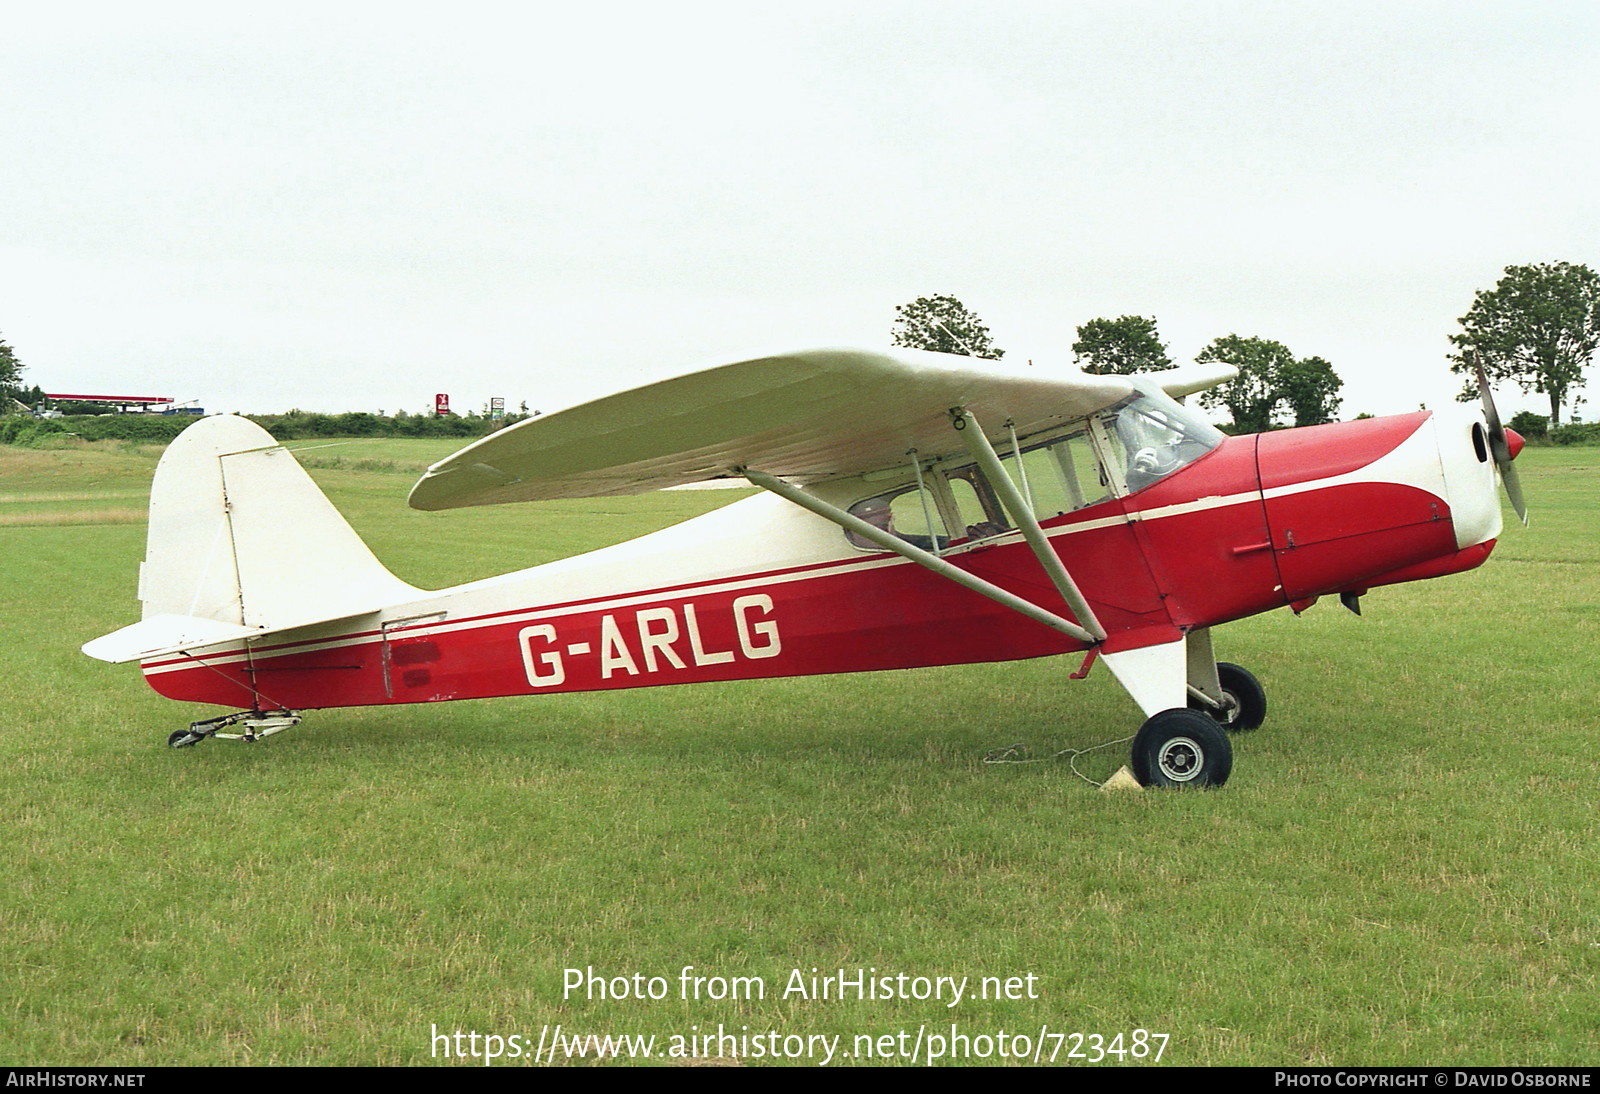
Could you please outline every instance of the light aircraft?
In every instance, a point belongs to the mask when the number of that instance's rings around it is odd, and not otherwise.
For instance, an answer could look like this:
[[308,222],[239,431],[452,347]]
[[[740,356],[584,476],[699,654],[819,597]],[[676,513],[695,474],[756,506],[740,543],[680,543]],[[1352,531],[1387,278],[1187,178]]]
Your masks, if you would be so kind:
[[1299,612],[1325,594],[1356,610],[1369,588],[1467,571],[1487,559],[1502,528],[1495,470],[1526,520],[1513,465],[1522,438],[1501,426],[1485,385],[1483,414],[1459,407],[1228,438],[1178,399],[1233,378],[1231,365],[1192,366],[1141,376],[1091,375],[1069,367],[1018,369],[965,357],[901,349],[823,348],[759,354],[680,375],[506,427],[432,466],[409,493],[419,510],[637,493],[710,480],[737,480],[762,492],[665,530],[564,560],[431,593],[402,582],[380,564],[288,452],[248,419],[223,415],[198,420],[166,449],[152,484],[148,545],[139,580],[142,621],[85,644],[84,653],[111,662],[138,661],[149,684],[167,698],[241,708],[173,732],[168,744],[185,748],[211,736],[254,741],[296,724],[305,709],[523,695],[1085,654],[1075,679],[1100,659],[1147,717],[1133,739],[1133,773],[1143,785],[1220,786],[1232,768],[1228,731],[1258,727],[1267,711],[1264,689],[1246,669],[1214,660],[1212,627],[1286,605]]

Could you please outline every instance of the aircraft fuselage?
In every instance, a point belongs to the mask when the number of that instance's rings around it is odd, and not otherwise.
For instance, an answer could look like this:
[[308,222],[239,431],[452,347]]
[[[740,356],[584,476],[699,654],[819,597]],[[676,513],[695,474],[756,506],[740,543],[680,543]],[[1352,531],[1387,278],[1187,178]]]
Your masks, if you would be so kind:
[[[154,690],[172,698],[254,709],[295,709],[435,701],[1010,660],[1082,650],[1088,644],[1023,617],[896,554],[853,546],[833,523],[764,493],[640,539],[520,572],[420,596],[361,617],[144,661],[143,671]],[[1105,499],[1038,520],[1107,632],[1108,654],[1176,640],[1188,632],[1328,595],[1469,569],[1485,560],[1500,529],[1494,472],[1465,421],[1419,413],[1227,439],[1194,461],[1140,489],[1116,488]],[[1071,613],[1017,530],[946,540],[940,554],[952,564],[1065,617]],[[843,510],[882,487],[845,478],[810,488]]]

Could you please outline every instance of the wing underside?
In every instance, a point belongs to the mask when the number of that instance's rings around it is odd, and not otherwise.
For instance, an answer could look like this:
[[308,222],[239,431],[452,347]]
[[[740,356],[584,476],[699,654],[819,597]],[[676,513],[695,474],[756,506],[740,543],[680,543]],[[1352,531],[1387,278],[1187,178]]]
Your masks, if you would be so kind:
[[[923,351],[832,348],[767,353],[701,369],[521,423],[475,443],[429,469],[410,494],[411,507],[427,510],[556,498],[629,494],[736,475],[735,468],[752,467],[801,482],[856,475],[905,464],[912,449],[931,459],[961,448],[951,431],[950,409],[963,406],[996,427],[1006,422],[1023,435],[1094,412],[1127,396],[1133,389],[1127,377],[1090,375],[1073,368],[1022,367]],[[1196,377],[1174,373],[1171,386],[1192,390]]]

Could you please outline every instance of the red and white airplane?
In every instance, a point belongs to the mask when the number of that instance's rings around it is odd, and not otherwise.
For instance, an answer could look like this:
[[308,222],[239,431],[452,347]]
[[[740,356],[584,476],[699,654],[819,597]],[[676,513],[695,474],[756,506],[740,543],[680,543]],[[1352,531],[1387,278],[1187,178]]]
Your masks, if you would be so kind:
[[1148,718],[1133,741],[1133,771],[1143,785],[1221,785],[1232,767],[1227,730],[1254,729],[1265,716],[1264,690],[1244,668],[1214,660],[1211,628],[1258,613],[1338,594],[1350,608],[1372,587],[1467,571],[1487,559],[1501,530],[1496,467],[1520,515],[1524,511],[1512,464],[1522,439],[1501,427],[1485,388],[1485,411],[1424,412],[1229,438],[1176,400],[1233,378],[1231,366],[1194,366],[1139,377],[1092,375],[1070,368],[1017,370],[948,354],[835,348],[764,354],[699,370],[520,423],[472,444],[426,471],[408,500],[421,510],[634,493],[714,479],[744,480],[763,492],[657,533],[564,560],[431,593],[401,582],[379,563],[287,451],[248,419],[221,415],[196,422],[167,448],[153,481],[147,553],[139,579],[143,621],[85,644],[84,652],[110,662],[139,661],[150,686],[169,698],[242,708],[171,734],[174,748],[214,736],[255,740],[297,723],[303,710],[1012,660],[1077,652],[1102,660]]

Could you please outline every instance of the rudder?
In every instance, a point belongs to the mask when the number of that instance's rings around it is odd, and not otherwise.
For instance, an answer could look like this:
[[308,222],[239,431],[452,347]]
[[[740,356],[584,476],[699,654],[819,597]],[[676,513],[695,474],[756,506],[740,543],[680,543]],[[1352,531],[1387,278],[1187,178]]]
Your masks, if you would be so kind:
[[85,652],[109,660],[130,660],[159,648],[188,647],[374,612],[390,604],[418,597],[420,591],[392,575],[375,557],[294,458],[261,427],[239,416],[221,415],[201,419],[178,436],[161,456],[152,485],[146,555],[140,569],[141,623],[85,645]]
[[149,531],[139,585],[144,617],[177,615],[272,630],[349,615],[417,595],[418,590],[394,577],[374,556],[294,458],[261,427],[240,416],[219,415],[200,420],[175,439],[160,459],[152,486]]

